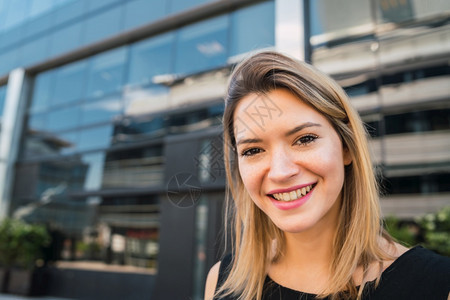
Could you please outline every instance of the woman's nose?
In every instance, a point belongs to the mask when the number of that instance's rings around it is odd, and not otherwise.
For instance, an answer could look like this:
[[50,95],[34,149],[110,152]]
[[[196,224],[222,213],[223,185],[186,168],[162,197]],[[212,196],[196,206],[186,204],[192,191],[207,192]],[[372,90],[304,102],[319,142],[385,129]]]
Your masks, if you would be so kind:
[[274,181],[284,181],[289,179],[298,174],[300,168],[290,153],[287,151],[281,149],[272,153],[271,161],[268,176],[268,178]]

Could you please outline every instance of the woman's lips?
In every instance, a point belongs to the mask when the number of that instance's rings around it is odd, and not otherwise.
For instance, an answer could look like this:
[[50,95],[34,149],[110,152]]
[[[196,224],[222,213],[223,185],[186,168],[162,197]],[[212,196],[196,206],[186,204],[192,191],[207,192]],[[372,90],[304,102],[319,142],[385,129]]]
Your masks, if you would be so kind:
[[[300,187],[302,188],[297,188],[288,192],[269,194],[268,196],[272,203],[275,207],[281,210],[289,210],[294,209],[301,206],[308,201],[311,197],[316,187],[317,183],[308,185]],[[275,197],[281,198],[279,200],[275,198]],[[304,189],[305,193],[302,193]],[[309,192],[308,190],[309,187]]]
[[296,200],[307,195],[315,186],[318,183],[312,183],[310,184],[293,187],[288,189],[280,189],[271,191],[268,195],[273,198],[279,201],[291,201]]

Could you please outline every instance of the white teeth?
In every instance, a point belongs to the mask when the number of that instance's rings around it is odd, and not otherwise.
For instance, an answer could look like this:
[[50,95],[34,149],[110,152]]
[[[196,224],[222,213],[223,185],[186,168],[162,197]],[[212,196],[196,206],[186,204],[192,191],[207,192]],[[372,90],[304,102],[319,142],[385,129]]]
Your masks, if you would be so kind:
[[298,189],[294,191],[282,193],[277,193],[272,195],[276,200],[283,201],[290,201],[295,200],[301,197],[306,195],[308,192],[312,190],[313,186],[314,185],[311,185]]

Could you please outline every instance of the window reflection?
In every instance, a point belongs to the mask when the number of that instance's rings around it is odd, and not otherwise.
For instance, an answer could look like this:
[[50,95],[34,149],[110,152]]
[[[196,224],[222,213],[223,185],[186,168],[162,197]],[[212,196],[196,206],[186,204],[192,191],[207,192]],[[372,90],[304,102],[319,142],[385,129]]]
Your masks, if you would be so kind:
[[183,74],[194,73],[200,71],[206,70],[221,66],[226,64],[227,52],[228,45],[227,42],[228,20],[228,16],[221,16],[216,18],[201,22],[182,28],[178,33],[176,48],[175,67],[175,72]]
[[127,90],[124,94],[125,108],[124,112],[126,116],[133,116],[146,114],[163,110],[168,109],[170,104],[169,99],[169,88],[165,86],[159,85],[153,85],[143,88],[139,88],[131,89]]
[[52,96],[51,92],[55,78],[54,77],[54,71],[49,71],[40,74],[36,77],[34,87],[33,94],[30,111],[33,112],[39,112],[47,109],[50,102]]
[[167,74],[171,72],[171,57],[174,39],[174,33],[170,33],[162,35],[135,44],[131,47],[130,64],[129,77],[128,82],[134,84],[134,83],[145,84],[150,83],[153,76],[163,74]]
[[174,13],[189,9],[202,4],[213,1],[214,0],[192,0],[188,1],[184,0],[171,0],[170,3],[170,12],[173,13]]
[[159,145],[155,146],[136,149],[129,149],[125,151],[115,151],[107,154],[104,169],[103,184],[103,188],[136,187],[149,187],[160,186],[163,184],[164,172],[163,146]]
[[237,11],[231,15],[231,35],[230,56],[236,55],[261,48],[269,47],[274,45],[274,1],[269,1],[246,8]]
[[40,131],[29,130],[25,137],[24,144],[24,148],[22,154],[21,154],[23,158],[48,157],[63,154],[71,153],[75,151],[78,137],[78,132],[72,132],[61,134],[56,134]]
[[55,76],[54,87],[54,91],[51,103],[53,105],[59,104],[81,99],[84,95],[85,89],[85,82],[87,66],[87,60],[83,60],[62,67],[57,70]]
[[124,4],[125,15],[124,20],[124,29],[128,29],[151,22],[164,16],[166,12],[166,7],[167,5],[165,0],[135,0],[133,1],[129,1]]
[[126,59],[127,47],[123,47],[109,52],[107,52],[92,58],[90,64],[87,94],[88,97],[97,96],[101,96],[107,93],[119,90],[123,83],[124,73],[124,67]]
[[64,108],[52,111],[48,114],[48,118],[47,122],[46,127],[49,131],[53,132],[70,129],[78,126],[79,122],[80,106],[72,106],[70,107]]
[[81,108],[82,109],[81,118],[81,125],[86,125],[108,121],[114,120],[114,118],[122,113],[122,101],[120,95],[118,96],[114,96],[104,99],[96,101],[93,101],[83,104]]
[[103,13],[93,15],[93,16],[86,21],[85,33],[83,43],[87,44],[101,40],[114,34],[118,32],[121,28],[122,22],[118,21],[122,19],[122,12],[121,7],[116,7],[108,10]]
[[145,115],[138,117],[130,117],[126,118],[115,124],[114,135],[114,144],[130,144],[142,142],[157,137],[162,137],[167,131],[167,118],[163,115],[155,115],[149,116]]
[[104,165],[105,157],[105,152],[97,152],[95,153],[86,154],[82,156],[82,161],[88,166],[88,170],[84,182],[84,190],[97,190],[101,188],[102,182]]
[[[82,22],[78,22],[74,24],[63,28],[51,34],[50,39],[50,55],[54,56],[68,51],[78,47],[81,45],[82,31]],[[70,39],[66,38],[70,36]]]
[[112,133],[112,129],[113,129],[112,125],[105,125],[107,126],[102,126],[86,129],[80,132],[79,149],[81,151],[99,149],[105,148],[109,147],[111,143]]

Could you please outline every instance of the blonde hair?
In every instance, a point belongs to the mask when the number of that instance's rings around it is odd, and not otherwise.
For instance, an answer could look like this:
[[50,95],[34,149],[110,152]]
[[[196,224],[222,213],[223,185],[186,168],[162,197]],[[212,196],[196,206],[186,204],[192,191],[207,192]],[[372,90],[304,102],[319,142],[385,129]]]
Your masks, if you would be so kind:
[[[380,220],[379,194],[367,144],[367,134],[359,115],[352,107],[345,92],[335,81],[308,64],[298,61],[276,52],[268,51],[255,54],[238,65],[232,73],[225,102],[224,123],[224,151],[227,180],[227,220],[230,218],[234,237],[232,245],[233,258],[229,275],[225,282],[220,286],[216,295],[232,294],[241,299],[261,299],[268,265],[284,252],[284,234],[253,202],[244,187],[238,168],[234,131],[234,111],[241,98],[251,93],[264,94],[278,88],[283,88],[288,90],[327,118],[340,137],[344,146],[352,156],[352,164],[345,167],[345,176],[342,192],[342,202],[336,235],[334,241],[332,262],[330,266],[331,276],[326,289],[318,297],[329,296],[333,299],[342,298],[360,298],[364,285],[364,281],[359,292],[351,276],[357,267],[362,266],[365,275],[371,262],[381,262],[390,257],[381,249],[380,242],[381,235],[391,242],[390,237],[383,231]],[[274,254],[272,247],[274,240],[277,246]]]

